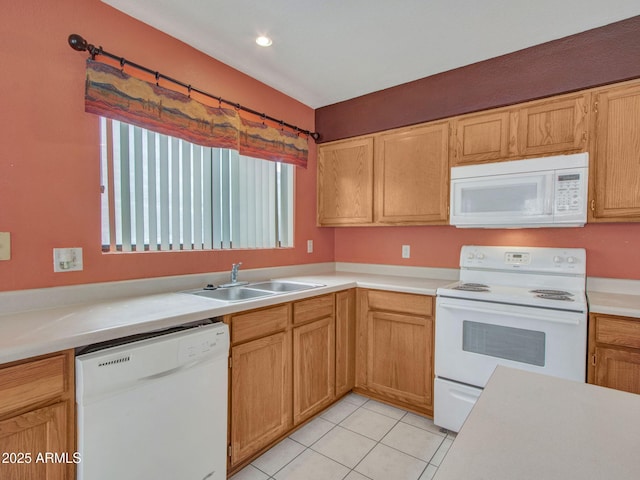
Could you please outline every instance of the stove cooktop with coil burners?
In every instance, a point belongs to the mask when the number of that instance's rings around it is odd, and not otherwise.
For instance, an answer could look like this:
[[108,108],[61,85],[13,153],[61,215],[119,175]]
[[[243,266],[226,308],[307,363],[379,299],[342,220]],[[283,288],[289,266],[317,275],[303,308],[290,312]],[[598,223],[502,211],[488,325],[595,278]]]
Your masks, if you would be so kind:
[[461,250],[460,263],[460,281],[437,289],[437,295],[441,297],[462,299],[579,312],[587,312],[587,302],[585,292],[586,268],[586,253],[584,249],[574,248],[514,247],[478,246],[463,246]]

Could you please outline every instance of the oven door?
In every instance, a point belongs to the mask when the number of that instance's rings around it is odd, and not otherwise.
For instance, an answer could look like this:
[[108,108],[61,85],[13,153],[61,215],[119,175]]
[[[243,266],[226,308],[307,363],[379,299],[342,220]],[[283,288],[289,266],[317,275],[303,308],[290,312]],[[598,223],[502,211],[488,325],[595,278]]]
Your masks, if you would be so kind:
[[456,381],[483,388],[497,365],[502,365],[584,382],[586,371],[586,312],[573,312],[469,300],[437,297],[436,324],[435,371],[437,377]]

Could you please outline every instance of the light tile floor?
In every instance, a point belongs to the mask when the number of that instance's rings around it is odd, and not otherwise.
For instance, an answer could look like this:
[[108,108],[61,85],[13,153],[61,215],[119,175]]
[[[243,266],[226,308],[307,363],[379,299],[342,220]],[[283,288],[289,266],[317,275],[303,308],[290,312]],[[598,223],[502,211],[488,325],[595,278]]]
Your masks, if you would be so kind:
[[231,478],[231,480],[431,480],[454,440],[456,434],[443,432],[429,419],[356,394],[350,393],[313,420],[280,442]]

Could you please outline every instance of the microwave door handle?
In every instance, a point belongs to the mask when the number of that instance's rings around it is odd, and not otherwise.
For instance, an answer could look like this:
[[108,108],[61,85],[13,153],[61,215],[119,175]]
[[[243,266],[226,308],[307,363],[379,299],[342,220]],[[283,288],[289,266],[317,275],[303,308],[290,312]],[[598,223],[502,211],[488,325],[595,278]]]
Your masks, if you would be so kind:
[[579,325],[579,319],[571,319],[561,318],[557,316],[545,315],[545,313],[541,311],[540,313],[532,314],[517,312],[507,312],[488,308],[478,307],[471,307],[440,303],[439,306],[446,309],[467,311],[479,313],[484,313],[493,315],[508,316],[532,319],[535,320],[543,320],[555,323],[560,323],[572,325]]

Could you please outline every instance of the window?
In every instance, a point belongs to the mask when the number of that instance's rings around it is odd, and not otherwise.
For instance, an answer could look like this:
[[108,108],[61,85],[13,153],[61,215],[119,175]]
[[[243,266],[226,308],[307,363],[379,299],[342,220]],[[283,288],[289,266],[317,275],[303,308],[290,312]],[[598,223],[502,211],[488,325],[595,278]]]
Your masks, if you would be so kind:
[[184,250],[293,247],[293,186],[294,166],[242,156],[235,150],[204,147],[117,121],[101,117],[102,219],[102,251]]

